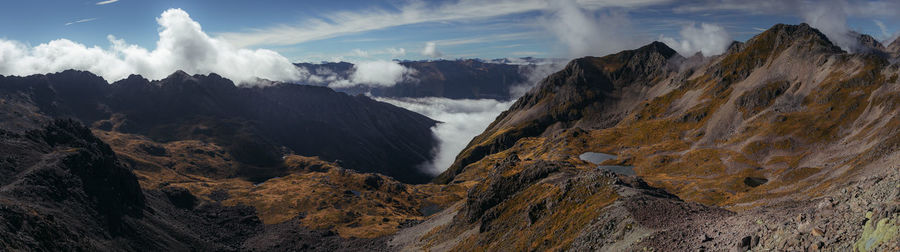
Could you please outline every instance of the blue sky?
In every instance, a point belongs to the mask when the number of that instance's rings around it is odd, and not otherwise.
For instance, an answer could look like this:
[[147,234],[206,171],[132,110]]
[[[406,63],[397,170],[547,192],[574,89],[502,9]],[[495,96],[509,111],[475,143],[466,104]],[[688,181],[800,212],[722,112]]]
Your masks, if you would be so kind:
[[[0,38],[35,46],[61,37],[89,46],[110,47],[107,34],[151,50],[157,46],[159,25],[156,20],[166,9],[181,8],[212,37],[221,38],[239,47],[272,49],[294,62],[315,62],[325,60],[429,59],[422,51],[427,42],[434,42],[440,58],[575,57],[578,53],[603,54],[635,47],[663,36],[676,41],[685,41],[683,30],[692,24],[708,23],[723,28],[729,39],[742,41],[777,23],[798,23],[814,19],[806,10],[811,6],[837,6],[820,10],[830,18],[836,14],[846,19],[834,21],[855,30],[886,40],[895,35],[900,27],[895,3],[874,1],[697,1],[641,0],[636,1],[574,0],[551,3],[547,1],[478,1],[460,0],[438,1],[258,1],[236,0],[207,1],[185,0],[155,1],[122,0],[99,5],[97,0],[34,0],[30,1],[6,1],[0,9]],[[572,12],[559,16],[570,5],[587,19],[566,21]],[[574,22],[576,27],[568,33],[560,33],[559,25]],[[570,36],[587,41],[566,41]],[[580,27],[587,20],[594,24]]]

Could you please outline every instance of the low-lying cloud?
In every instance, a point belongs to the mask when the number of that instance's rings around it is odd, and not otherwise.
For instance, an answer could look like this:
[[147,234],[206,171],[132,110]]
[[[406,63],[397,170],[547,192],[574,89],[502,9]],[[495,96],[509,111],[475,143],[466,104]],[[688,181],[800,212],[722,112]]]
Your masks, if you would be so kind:
[[424,171],[437,175],[447,169],[453,162],[457,154],[464,149],[470,140],[485,130],[490,123],[501,113],[510,107],[514,101],[508,101],[504,102],[490,99],[462,99],[458,100],[432,97],[426,98],[418,98],[396,99],[375,97],[376,100],[386,102],[424,115],[441,122],[432,128],[433,135],[439,140],[439,145],[434,151],[435,155],[433,160],[421,165]]
[[350,87],[360,85],[375,87],[389,87],[401,82],[415,80],[413,76],[416,72],[414,69],[408,68],[396,62],[392,61],[377,60],[373,61],[359,62],[355,63],[348,78],[341,78],[336,75],[317,76],[309,78],[314,82],[319,79],[318,83],[327,83],[328,87],[337,88]]
[[524,82],[511,86],[509,90],[510,95],[513,99],[517,99],[532,89],[548,76],[561,70],[566,66],[567,62],[566,60],[560,60],[548,59],[535,64],[519,65],[519,73],[527,79]]
[[539,19],[538,23],[554,36],[566,48],[568,57],[601,56],[627,49],[632,49],[638,40],[634,36],[631,22],[626,13],[622,12],[611,11],[595,15],[593,10],[584,8],[573,0],[559,0],[550,4],[548,13]]
[[733,41],[726,29],[718,25],[705,23],[698,24],[691,24],[683,27],[679,34],[682,37],[680,41],[676,39],[660,35],[659,40],[671,47],[683,56],[688,57],[700,52],[705,56],[709,56],[718,55],[724,52]]
[[305,79],[307,74],[293,65],[288,59],[271,50],[237,48],[222,40],[210,37],[201,29],[201,25],[193,20],[188,13],[180,9],[168,9],[156,19],[159,26],[159,38],[155,49],[151,50],[130,44],[111,35],[107,36],[111,45],[108,49],[95,46],[90,47],[67,39],[58,39],[32,47],[17,41],[0,39],[0,74],[9,75],[25,75],[57,72],[69,69],[89,71],[98,75],[110,82],[126,78],[129,74],[139,74],[150,79],[161,79],[178,70],[182,70],[194,74],[217,73],[238,83],[256,83],[257,78],[279,81],[296,81]]
[[427,57],[436,58],[441,57],[443,54],[437,50],[435,42],[426,42],[426,44],[421,53],[423,55]]

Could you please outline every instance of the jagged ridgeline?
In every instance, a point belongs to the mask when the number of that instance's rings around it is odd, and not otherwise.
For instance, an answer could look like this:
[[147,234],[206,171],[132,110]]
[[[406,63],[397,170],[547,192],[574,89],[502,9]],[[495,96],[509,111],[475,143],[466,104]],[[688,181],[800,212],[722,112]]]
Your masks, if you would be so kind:
[[[754,248],[796,250],[828,248],[838,250],[897,250],[897,222],[900,218],[898,177],[900,116],[900,89],[897,41],[886,47],[867,35],[859,35],[859,47],[848,53],[832,43],[825,35],[807,25],[779,24],[745,42],[734,42],[721,56],[684,58],[660,42],[602,57],[586,57],[572,60],[565,69],[549,76],[504,112],[457,156],[455,163],[434,182],[456,184],[479,180],[454,218],[424,237],[427,242],[417,246],[437,248],[542,250],[547,249],[598,250],[720,250]],[[631,167],[640,179],[616,176],[578,158],[584,152],[608,153],[617,156],[600,164]]]
[[180,71],[162,80],[150,81],[136,75],[111,84],[88,72],[65,71],[60,73],[22,77],[0,77],[0,89],[3,93],[5,123],[13,129],[25,121],[38,126],[52,118],[73,118],[98,130],[141,135],[162,143],[183,140],[199,140],[224,147],[224,153],[210,154],[211,159],[224,155],[239,162],[238,167],[218,167],[200,164],[205,169],[189,171],[213,178],[243,177],[255,181],[285,175],[282,156],[294,153],[307,156],[320,156],[323,160],[338,161],[343,167],[365,172],[379,172],[409,183],[425,183],[432,177],[416,167],[430,159],[435,142],[430,129],[436,122],[424,116],[362,96],[349,96],[326,88],[289,84],[276,84],[264,87],[240,87],[216,74],[191,76]]

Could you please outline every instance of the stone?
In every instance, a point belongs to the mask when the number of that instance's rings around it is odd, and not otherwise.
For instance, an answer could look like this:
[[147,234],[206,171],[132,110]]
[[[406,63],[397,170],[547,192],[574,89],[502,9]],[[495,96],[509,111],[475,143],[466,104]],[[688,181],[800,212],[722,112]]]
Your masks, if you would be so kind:
[[821,237],[824,236],[824,231],[818,228],[813,228],[811,232],[812,235]]

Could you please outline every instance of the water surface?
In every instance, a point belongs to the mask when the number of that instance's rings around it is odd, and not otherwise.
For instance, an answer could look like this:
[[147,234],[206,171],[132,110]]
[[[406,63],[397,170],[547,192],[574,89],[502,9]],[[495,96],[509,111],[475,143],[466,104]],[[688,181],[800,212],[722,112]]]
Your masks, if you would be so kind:
[[[586,152],[578,156],[580,159],[589,162],[596,164],[599,164],[607,160],[616,159],[617,156],[609,154],[594,152]],[[633,169],[633,166],[602,165],[600,165],[596,168],[607,170],[619,174],[631,176],[637,175],[636,174]]]

